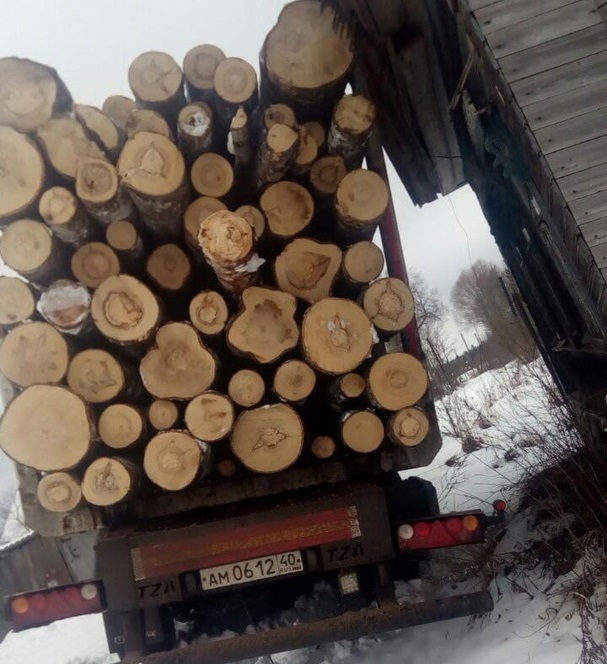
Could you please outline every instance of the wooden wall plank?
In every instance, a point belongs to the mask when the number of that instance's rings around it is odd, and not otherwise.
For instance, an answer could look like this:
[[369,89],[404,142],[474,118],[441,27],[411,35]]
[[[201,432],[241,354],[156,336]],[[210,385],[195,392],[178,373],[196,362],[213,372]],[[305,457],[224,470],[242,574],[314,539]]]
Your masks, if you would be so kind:
[[607,108],[600,108],[595,111],[578,116],[551,126],[540,129],[535,132],[536,138],[544,154],[547,155],[574,145],[588,141],[607,134]]
[[607,163],[603,163],[588,169],[563,177],[558,180],[558,185],[567,201],[572,201],[602,191],[607,190]]
[[483,7],[486,6],[498,4],[504,4],[506,0],[468,0],[468,5],[471,10],[474,11]]
[[607,162],[607,135],[594,139],[551,154],[546,156],[547,161],[555,177],[558,179],[563,176],[578,172]]
[[603,269],[607,268],[607,242],[596,246],[591,247],[591,251],[596,261],[599,268]]
[[524,108],[524,113],[531,129],[537,130],[567,120],[583,113],[587,113],[607,106],[607,80],[596,82],[578,89],[561,94],[546,100],[539,101]]
[[505,57],[500,58],[499,64],[505,76],[511,83],[586,57],[607,50],[607,31],[604,26],[599,24],[563,36],[557,39],[551,40],[528,49],[522,50]]
[[607,216],[607,191],[602,191],[595,194],[570,202],[569,206],[576,219],[577,223],[580,225],[593,221],[601,219]]
[[516,97],[519,104],[524,108],[531,104],[557,96],[581,87],[607,80],[607,51],[602,51],[582,59],[541,72],[533,76],[511,83],[512,90]]
[[589,247],[593,247],[607,242],[607,217],[602,218],[582,225],[579,228]]
[[499,30],[567,5],[577,1],[577,0],[507,0],[482,7],[473,12],[484,34],[487,35]]
[[601,23],[601,18],[597,10],[595,0],[578,0],[576,2],[525,21],[487,35],[487,40],[497,58],[503,57],[516,52],[562,36]]

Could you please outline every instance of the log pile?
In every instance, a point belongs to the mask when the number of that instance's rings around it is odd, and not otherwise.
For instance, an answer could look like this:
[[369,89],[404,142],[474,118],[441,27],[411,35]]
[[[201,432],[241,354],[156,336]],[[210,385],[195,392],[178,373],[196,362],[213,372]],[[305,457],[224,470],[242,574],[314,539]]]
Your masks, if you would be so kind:
[[197,482],[225,481],[256,473],[277,473],[294,466],[375,455],[379,449],[420,445],[428,431],[428,419],[418,404],[428,388],[423,363],[405,351],[387,354],[384,342],[413,322],[414,310],[410,290],[399,278],[382,278],[383,254],[371,239],[389,204],[388,184],[376,173],[362,167],[365,146],[375,126],[375,110],[369,98],[344,94],[353,61],[349,36],[335,31],[333,12],[314,0],[299,0],[287,6],[262,47],[260,86],[253,66],[208,44],[190,49],[182,67],[168,54],[152,51],[138,56],[127,73],[134,99],[113,95],[99,108],[74,103],[55,70],[27,60],[0,59],[0,257],[19,277],[0,277],[0,371],[19,390],[0,421],[0,446],[11,458],[40,472],[37,500],[48,511],[67,512],[86,502],[103,508],[151,492],[183,490]]

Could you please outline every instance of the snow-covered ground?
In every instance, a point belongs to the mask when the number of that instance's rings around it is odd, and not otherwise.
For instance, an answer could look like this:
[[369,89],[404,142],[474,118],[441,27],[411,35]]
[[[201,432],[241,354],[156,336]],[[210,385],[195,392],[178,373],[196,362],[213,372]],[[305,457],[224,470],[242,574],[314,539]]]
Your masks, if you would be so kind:
[[[495,544],[492,569],[478,552],[465,557],[456,549],[439,552],[427,569],[423,579],[397,585],[398,599],[408,602],[434,594],[437,588],[466,591],[470,586],[466,576],[482,580],[483,573],[494,598],[495,610],[479,619],[462,618],[350,642],[342,642],[250,661],[260,664],[332,664],[338,662],[432,664],[573,664],[581,660],[583,634],[594,628],[594,639],[604,640],[594,616],[607,607],[607,588],[595,588],[593,598],[572,590],[579,568],[555,579],[547,567],[532,556],[533,544],[553,537],[551,523],[537,524],[531,507],[510,516],[505,533]],[[540,385],[544,370],[539,362],[526,369],[515,364],[474,378],[436,405],[445,442],[433,465],[416,473],[433,481],[438,488],[442,510],[470,509],[481,504],[488,510],[494,498],[503,496],[515,505],[519,497],[513,487],[523,471],[539,457],[538,436],[555,435],[555,428],[562,425],[557,410]],[[86,616],[20,634],[9,634],[0,646],[0,664],[18,664],[28,661],[50,664],[109,664],[101,617]],[[319,607],[332,601],[331,593],[320,584],[313,602],[304,601],[299,609],[304,616],[316,602]],[[584,663],[607,662],[605,654],[596,653]],[[454,569],[462,572],[459,579],[452,575]]]

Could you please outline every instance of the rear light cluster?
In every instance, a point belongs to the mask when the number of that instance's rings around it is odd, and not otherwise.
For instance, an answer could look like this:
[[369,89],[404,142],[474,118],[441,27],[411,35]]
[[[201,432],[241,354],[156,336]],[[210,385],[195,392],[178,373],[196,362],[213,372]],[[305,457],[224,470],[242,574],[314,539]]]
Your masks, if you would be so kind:
[[410,550],[418,550],[447,547],[456,545],[476,543],[484,541],[485,532],[484,515],[480,512],[464,514],[449,515],[430,520],[417,521],[400,525],[397,530],[399,549],[403,551]]
[[56,620],[86,614],[99,612],[103,610],[103,603],[100,583],[95,582],[55,587],[43,590],[15,595],[9,601],[9,608],[11,621],[15,630],[47,624]]

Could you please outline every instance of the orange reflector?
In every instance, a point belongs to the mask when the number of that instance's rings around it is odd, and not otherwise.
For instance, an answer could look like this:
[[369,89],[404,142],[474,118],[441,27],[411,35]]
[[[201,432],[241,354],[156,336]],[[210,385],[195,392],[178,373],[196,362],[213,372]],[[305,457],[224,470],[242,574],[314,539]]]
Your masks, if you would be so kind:
[[12,611],[16,614],[24,614],[28,611],[29,607],[29,602],[27,598],[23,597],[17,597],[12,600],[11,605]]
[[470,532],[477,530],[479,527],[479,520],[477,516],[473,515],[467,515],[463,517],[462,522],[464,529]]

